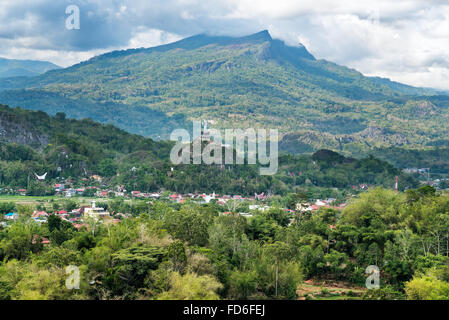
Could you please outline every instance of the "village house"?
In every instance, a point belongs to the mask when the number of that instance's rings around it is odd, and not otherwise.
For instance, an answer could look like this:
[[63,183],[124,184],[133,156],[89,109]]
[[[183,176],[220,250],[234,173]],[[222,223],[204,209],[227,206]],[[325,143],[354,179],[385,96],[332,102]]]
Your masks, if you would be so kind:
[[47,218],[49,214],[44,211],[39,211],[35,210],[32,215],[32,218]]
[[76,208],[72,210],[69,214],[69,216],[76,217],[74,218],[79,218],[82,214],[82,207],[80,208]]
[[96,207],[96,203],[94,199],[92,202],[92,206],[90,207],[84,207],[83,209],[84,217],[87,218],[93,218],[98,220],[100,218],[104,217],[109,216],[109,212],[105,211],[105,209],[104,208]]
[[55,192],[60,192],[58,193],[62,192],[63,188],[64,190],[64,184],[54,184],[54,188]]
[[17,213],[9,213],[5,215],[5,219],[8,220],[17,220],[19,216],[18,215]]
[[141,197],[141,192],[139,191],[132,191],[131,194],[133,197]]
[[47,222],[48,214],[46,212],[42,211],[34,211],[32,215],[32,219],[39,223],[45,223]]
[[215,197],[215,193],[211,194],[213,195],[207,195],[205,194],[201,195],[202,199],[203,200],[199,203],[210,203],[211,200],[215,200],[216,196]]
[[41,244],[45,245],[45,246],[50,244],[50,243],[49,239],[46,238],[41,236],[35,235],[34,235],[32,239],[32,244],[37,244],[39,240]]
[[88,227],[88,225],[83,223],[84,224],[73,224],[74,227],[78,230],[79,230],[84,227],[87,229]]
[[244,212],[240,212],[239,214],[244,217],[251,218],[249,217],[253,217],[253,214]]
[[180,194],[173,194],[169,196],[169,198],[170,200],[175,202],[178,203],[182,203],[184,201],[184,197]]
[[84,194],[85,188],[78,188],[77,190],[76,188],[76,193],[81,195],[83,192]]
[[249,205],[249,210],[251,211],[258,210],[262,212],[269,211],[270,209],[270,207],[269,206],[253,205]]
[[101,176],[97,175],[93,175],[89,177],[91,179],[99,182],[103,182],[101,181],[103,180]]
[[314,204],[306,204],[307,206],[308,207],[304,210],[307,211],[317,211],[322,208],[328,208],[336,210],[341,210],[345,208],[346,204],[347,203],[343,203],[337,206],[332,206],[331,204],[336,200],[331,198],[331,199],[322,200],[318,199]]

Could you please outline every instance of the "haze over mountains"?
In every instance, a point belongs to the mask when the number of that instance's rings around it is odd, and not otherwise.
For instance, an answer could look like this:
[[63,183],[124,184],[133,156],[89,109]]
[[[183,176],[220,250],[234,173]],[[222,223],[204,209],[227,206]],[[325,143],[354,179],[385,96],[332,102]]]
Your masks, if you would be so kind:
[[111,123],[128,131],[159,139],[166,139],[174,128],[191,128],[190,120],[199,118],[215,120],[215,127],[222,128],[238,127],[243,128],[251,127],[278,128],[283,136],[281,149],[296,153],[311,152],[324,147],[350,154],[391,146],[407,146],[416,147],[449,145],[447,122],[448,118],[449,98],[433,90],[412,87],[380,78],[366,77],[357,71],[323,60],[317,60],[300,44],[296,47],[287,46],[280,40],[273,39],[266,30],[253,35],[239,38],[198,35],[162,46],[111,52],[65,69],[53,70],[32,78],[9,78],[0,81],[0,103],[51,113],[64,112],[70,117],[80,118],[87,117],[105,123]]
[[0,78],[15,77],[27,77],[36,76],[44,73],[50,70],[59,69],[60,67],[50,62],[45,61],[27,60],[20,60],[12,59],[0,58]]

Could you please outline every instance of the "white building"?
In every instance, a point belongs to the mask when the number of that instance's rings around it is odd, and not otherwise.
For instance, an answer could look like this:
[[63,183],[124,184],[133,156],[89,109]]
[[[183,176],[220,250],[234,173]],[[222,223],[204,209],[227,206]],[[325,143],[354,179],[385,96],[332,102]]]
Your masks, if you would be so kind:
[[96,203],[95,200],[92,201],[92,205],[93,206],[84,208],[84,217],[87,218],[92,217],[90,218],[98,219],[101,217],[109,216],[109,212],[105,211],[104,208],[96,207]]

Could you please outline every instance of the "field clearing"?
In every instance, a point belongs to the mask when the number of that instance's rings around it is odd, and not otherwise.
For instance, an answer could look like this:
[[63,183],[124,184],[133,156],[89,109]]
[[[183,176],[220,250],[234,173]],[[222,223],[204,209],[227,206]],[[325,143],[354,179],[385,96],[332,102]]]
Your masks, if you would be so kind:
[[300,300],[360,300],[362,295],[366,290],[366,288],[353,286],[347,284],[342,282],[336,282],[319,284],[319,283],[309,280],[307,280],[302,284],[298,287],[297,292]]
[[[22,204],[35,205],[41,203],[45,203],[57,201],[65,201],[72,200],[81,204],[90,204],[94,200],[97,202],[106,202],[112,200],[107,198],[85,197],[75,197],[53,196],[31,196],[9,195],[0,195],[0,203],[9,202],[13,202],[17,204]],[[127,201],[133,201],[131,200],[124,200]]]

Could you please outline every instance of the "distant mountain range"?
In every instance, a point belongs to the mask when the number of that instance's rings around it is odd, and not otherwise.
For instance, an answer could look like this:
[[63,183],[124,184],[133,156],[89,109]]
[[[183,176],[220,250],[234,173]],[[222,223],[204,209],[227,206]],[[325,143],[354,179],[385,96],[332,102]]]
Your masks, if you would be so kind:
[[62,68],[52,63],[45,61],[21,60],[10,59],[0,58],[0,78],[17,77],[30,77],[39,75],[48,71]]
[[213,120],[216,128],[249,127],[278,128],[282,134],[281,149],[295,153],[312,152],[322,148],[328,148],[352,155],[378,148],[395,146],[424,147],[449,145],[448,107],[449,97],[430,89],[417,88],[377,77],[366,77],[358,71],[316,58],[302,45],[293,47],[271,37],[267,30],[252,35],[238,38],[198,35],[162,46],[111,52],[64,69],[52,70],[33,78],[11,78],[0,80],[0,103],[51,113],[64,112],[70,117],[80,118],[88,117],[100,122],[113,124],[125,130],[159,139],[166,139],[175,127],[190,128],[190,120],[199,118]]

